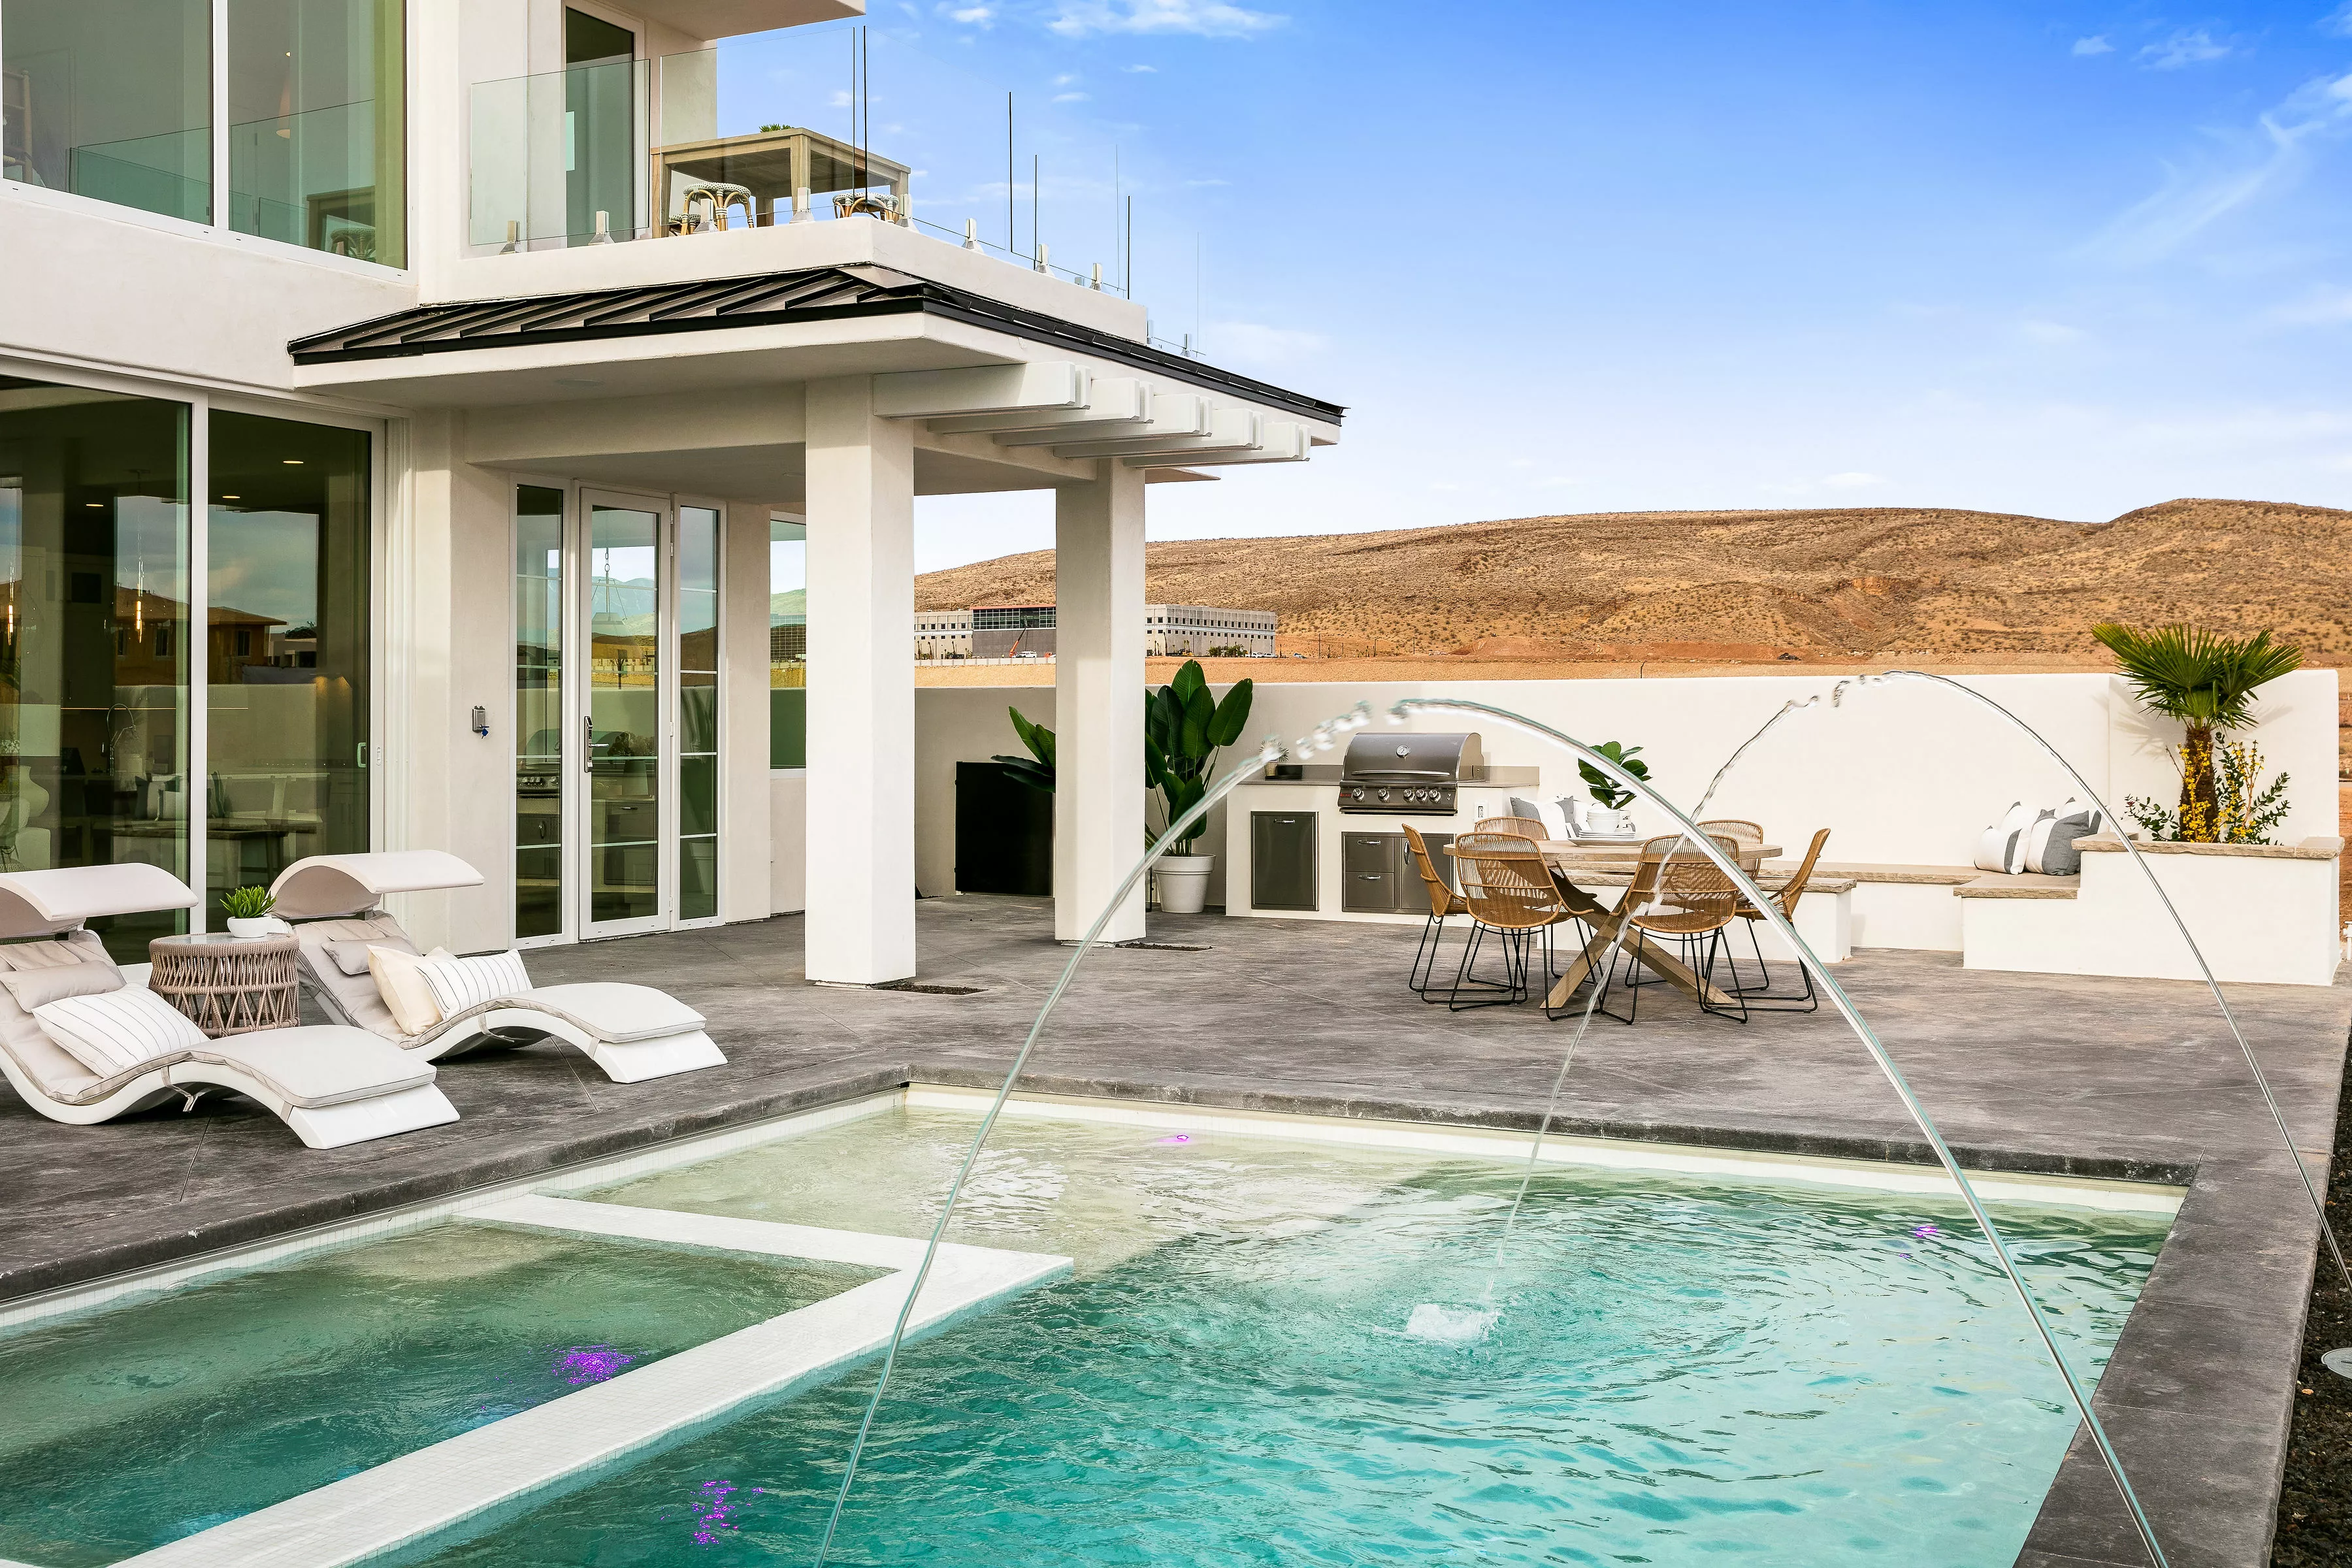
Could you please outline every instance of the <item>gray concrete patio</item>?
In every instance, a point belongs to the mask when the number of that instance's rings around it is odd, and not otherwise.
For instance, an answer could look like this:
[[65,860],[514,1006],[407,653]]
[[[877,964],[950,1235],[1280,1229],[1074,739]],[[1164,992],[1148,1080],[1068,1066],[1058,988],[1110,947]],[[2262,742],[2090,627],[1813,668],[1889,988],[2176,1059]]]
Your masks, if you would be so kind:
[[[663,985],[705,1012],[730,1066],[636,1086],[614,1085],[579,1054],[551,1045],[445,1064],[439,1079],[464,1120],[396,1139],[322,1152],[302,1149],[277,1121],[233,1100],[89,1128],[57,1126],[0,1099],[0,1301],[905,1083],[994,1083],[1069,950],[1055,945],[1045,903],[971,896],[920,905],[923,984],[980,987],[969,995],[813,987],[801,982],[799,918],[531,953],[539,980],[637,979]],[[2100,1386],[2098,1401],[2175,1563],[2252,1564],[2265,1562],[2316,1233],[2296,1174],[2206,993],[2185,984],[1967,973],[1944,954],[1860,953],[1840,974],[1966,1161],[1979,1166],[2179,1182],[2192,1189]],[[1421,1005],[1402,986],[1415,932],[1411,928],[1219,919],[1153,917],[1152,941],[1179,945],[1096,952],[1043,1040],[1024,1083],[1034,1089],[1324,1113],[1533,1126],[1573,1026],[1522,1007],[1455,1015]],[[1925,1160],[1925,1147],[1853,1036],[1833,1014],[1760,1016],[1743,1027],[1654,991],[1634,1027],[1597,1020],[1570,1077],[1559,1126],[1570,1131],[1827,1154]],[[2330,1149],[2352,989],[2231,987],[2231,996],[2286,1106],[2297,1143],[2317,1165]],[[2020,1562],[2038,1566],[2144,1562],[2112,1486],[2078,1441]]]

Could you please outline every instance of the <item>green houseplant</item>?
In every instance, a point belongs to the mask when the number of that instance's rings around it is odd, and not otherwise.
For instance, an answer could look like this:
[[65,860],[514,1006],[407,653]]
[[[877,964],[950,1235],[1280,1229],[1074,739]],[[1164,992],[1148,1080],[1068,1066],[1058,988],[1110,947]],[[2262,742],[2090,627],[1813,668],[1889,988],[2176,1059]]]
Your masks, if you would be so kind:
[[[1171,682],[1148,696],[1145,718],[1146,781],[1160,794],[1161,833],[1201,802],[1213,777],[1216,755],[1237,739],[1246,724],[1254,699],[1254,682],[1246,678],[1232,687],[1221,701],[1211,695],[1202,668],[1197,660],[1187,660]],[[1205,818],[1192,823],[1159,865],[1160,908],[1170,913],[1194,913],[1202,909],[1214,857],[1193,853],[1206,827]]]
[[1028,752],[1027,757],[996,753],[991,760],[1003,766],[1008,774],[1031,787],[1051,794],[1055,786],[1055,743],[1054,731],[1027,720],[1017,708],[1007,707],[1013,730]]
[[2181,778],[2179,803],[2171,823],[2179,840],[2220,842],[2224,826],[2215,763],[2215,731],[2241,728],[2251,721],[2252,696],[2261,686],[2300,667],[2300,648],[2273,642],[2267,629],[2244,638],[2227,637],[2179,623],[2142,631],[2115,622],[2095,626],[2092,635],[2113,653],[2136,698],[2151,711],[2183,724],[2183,742],[2178,757]]
[[236,887],[222,895],[221,903],[232,937],[248,939],[269,935],[274,922],[269,917],[276,900],[267,888],[256,885]]

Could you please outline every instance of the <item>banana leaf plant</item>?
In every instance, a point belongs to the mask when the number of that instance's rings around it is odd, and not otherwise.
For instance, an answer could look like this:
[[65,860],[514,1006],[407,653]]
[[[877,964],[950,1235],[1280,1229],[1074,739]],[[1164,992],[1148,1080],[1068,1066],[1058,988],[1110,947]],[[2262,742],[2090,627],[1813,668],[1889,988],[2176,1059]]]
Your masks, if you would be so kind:
[[[1203,797],[1218,752],[1237,740],[1247,722],[1254,695],[1254,681],[1245,679],[1233,686],[1221,702],[1212,696],[1201,664],[1188,659],[1171,682],[1147,696],[1145,738],[1147,782],[1160,796],[1162,832]],[[1189,856],[1206,827],[1205,818],[1194,823],[1184,838],[1171,846],[1171,853]],[[1157,837],[1147,830],[1148,841]]]
[[991,760],[1003,766],[1007,774],[1033,788],[1052,794],[1055,787],[1055,736],[1052,730],[1026,720],[1017,708],[1007,708],[1014,731],[1030,754],[1024,757],[1003,754],[993,755]]

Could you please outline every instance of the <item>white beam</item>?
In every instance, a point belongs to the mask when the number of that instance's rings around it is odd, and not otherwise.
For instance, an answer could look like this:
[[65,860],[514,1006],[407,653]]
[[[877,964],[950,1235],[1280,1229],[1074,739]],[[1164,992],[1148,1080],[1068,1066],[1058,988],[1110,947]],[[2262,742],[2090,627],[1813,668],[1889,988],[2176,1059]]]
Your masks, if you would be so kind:
[[1208,400],[1196,394],[1155,394],[1150,400],[1148,423],[1095,436],[1084,430],[1049,430],[998,434],[992,438],[999,447],[1051,446],[1085,439],[1144,439],[1203,435],[1211,429]]
[[916,971],[914,842],[913,426],[878,412],[880,375],[810,382],[806,393],[807,652],[807,882],[810,911],[804,936],[806,978],[825,983],[871,984],[912,977]]
[[1264,463],[1303,462],[1308,460],[1312,445],[1307,429],[1297,423],[1277,421],[1264,424],[1258,447],[1232,452],[1200,455],[1176,454],[1170,457],[1129,457],[1124,459],[1128,467],[1158,468],[1174,464],[1206,466]]
[[1056,457],[1066,458],[1166,455],[1184,456],[1247,450],[1259,445],[1264,419],[1255,411],[1238,406],[1212,409],[1207,433],[1160,437],[1144,437],[1058,444],[1052,448]]
[[[1056,679],[1056,772],[1054,873],[1055,935],[1062,942],[1082,939],[1144,848],[1143,701],[1145,684],[1144,474],[1118,465],[1108,465],[1097,481],[1057,489],[1055,517]],[[1144,892],[1139,884],[1108,924],[1099,941],[1139,940],[1144,931]]]
[[1084,366],[1070,362],[1040,362],[955,369],[887,373],[872,376],[874,416],[885,418],[912,418],[1007,412],[1030,409],[1076,409],[1087,405],[1088,374]]
[[929,429],[935,434],[990,433],[1041,429],[1086,430],[1098,425],[1109,429],[1117,424],[1149,420],[1151,416],[1151,397],[1148,384],[1137,378],[1092,378],[1084,407],[1060,408],[948,417],[930,420]]

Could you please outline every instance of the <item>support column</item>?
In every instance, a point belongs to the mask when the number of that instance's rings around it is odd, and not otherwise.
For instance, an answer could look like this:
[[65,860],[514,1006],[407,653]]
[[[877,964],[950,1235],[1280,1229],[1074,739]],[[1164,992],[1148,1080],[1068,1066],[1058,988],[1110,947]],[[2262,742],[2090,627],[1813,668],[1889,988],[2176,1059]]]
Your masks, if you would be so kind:
[[[1145,549],[1144,472],[1109,458],[1097,481],[1056,489],[1056,777],[1054,870],[1055,937],[1066,942],[1080,940],[1145,849],[1145,784],[1143,756]],[[1102,942],[1137,941],[1144,934],[1145,888],[1139,884],[1104,930]]]
[[814,982],[871,985],[916,974],[914,837],[913,448],[909,426],[874,416],[871,379],[860,376],[810,382],[806,389],[807,647],[808,726],[805,973]]

